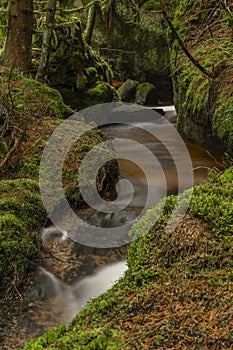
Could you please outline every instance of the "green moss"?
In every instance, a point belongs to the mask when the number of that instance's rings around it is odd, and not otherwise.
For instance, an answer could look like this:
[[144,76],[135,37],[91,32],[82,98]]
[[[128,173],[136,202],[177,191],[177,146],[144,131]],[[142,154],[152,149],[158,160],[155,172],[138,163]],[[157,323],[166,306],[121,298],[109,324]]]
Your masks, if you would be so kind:
[[[151,349],[161,344],[168,349],[170,345],[179,347],[180,339],[176,337],[178,328],[182,333],[182,341],[187,334],[187,347],[191,349],[196,348],[197,343],[204,346],[206,339],[205,332],[200,332],[199,325],[205,318],[205,326],[210,336],[215,335],[212,322],[205,315],[210,315],[216,309],[221,318],[232,305],[232,297],[229,292],[232,287],[232,277],[233,257],[232,244],[233,214],[232,193],[233,167],[221,174],[211,173],[209,182],[195,187],[189,211],[181,224],[175,231],[169,232],[165,229],[167,222],[176,202],[176,196],[169,197],[160,204],[147,212],[131,230],[131,235],[141,237],[132,243],[129,249],[127,261],[129,266],[129,271],[111,290],[89,303],[71,323],[68,327],[56,328],[36,340],[30,340],[24,350],[45,348],[58,349],[132,349],[138,340],[140,347],[150,344]],[[223,341],[230,345],[231,334],[225,334]],[[182,195],[181,206],[186,201],[188,191]],[[230,320],[226,320],[221,330],[228,329]],[[160,216],[156,224],[149,230],[159,212]],[[177,307],[174,312],[170,307],[175,303]],[[192,318],[200,320],[195,323]],[[164,204],[162,213],[160,208]],[[185,321],[185,327],[181,326]]]
[[232,235],[233,223],[233,206],[232,201],[233,189],[232,185],[233,175],[233,168],[229,168],[225,173],[221,175],[216,179],[216,177],[213,177],[212,181],[209,182],[208,185],[202,184],[198,186],[194,189],[194,194],[192,199],[191,208],[191,213],[196,216],[200,217],[211,225],[213,234],[216,238],[229,237]]
[[[73,91],[68,89],[61,89],[61,93],[63,97],[65,102],[72,108],[76,110],[81,110],[94,105],[115,101],[119,101],[120,99],[117,92],[114,87],[107,83],[102,81],[97,81],[97,79],[101,77],[100,75],[96,74],[96,69],[93,67],[88,67],[91,69],[88,75],[83,74],[76,83],[77,91]],[[102,76],[102,80],[104,77]]]
[[[227,77],[231,74],[231,60],[233,52],[230,37],[230,31],[227,35],[227,39],[222,40],[222,33],[220,28],[217,24],[219,22],[224,23],[224,13],[217,8],[218,20],[214,17],[210,19],[209,25],[216,24],[207,34],[204,24],[207,20],[207,13],[211,11],[211,6],[217,5],[212,1],[205,4],[199,1],[193,3],[185,0],[177,3],[177,7],[173,6],[174,14],[173,23],[185,45],[193,56],[208,72],[215,77],[212,79],[207,77],[196,67],[190,61],[182,51],[173,35],[172,31],[168,29],[168,41],[171,48],[170,52],[171,66],[173,73],[174,99],[178,113],[178,129],[183,136],[205,146],[232,153],[232,133],[230,120],[232,111],[231,102],[227,100],[232,96],[231,80]],[[193,40],[196,35],[197,27],[201,34],[198,40]]]
[[214,131],[217,135],[220,140],[225,144],[227,152],[228,152],[233,155],[233,98],[231,97],[226,98],[225,94],[223,93],[220,97],[220,105],[215,111],[213,119],[213,129]]
[[[77,172],[77,166],[79,166],[86,154],[98,144],[104,142],[110,138],[100,130],[96,129],[92,129],[84,134],[74,145],[65,162],[65,165],[63,169],[63,182],[65,189],[65,194],[72,205],[76,207],[84,202],[78,188],[78,183],[82,180]],[[86,170],[82,177],[86,186],[92,186],[94,181],[101,196],[104,196],[107,192],[114,195],[115,191],[115,186],[118,174],[118,166],[115,160],[107,162],[103,159],[110,158],[114,158],[114,154],[108,148],[103,145],[103,146],[95,150],[93,154],[93,163],[90,165],[91,169],[98,169],[98,164],[100,164],[100,160],[103,160],[104,168],[100,169],[97,175],[97,179],[92,180],[92,170],[91,173]],[[106,177],[106,182],[101,180]],[[79,127],[83,127],[81,123]],[[74,162],[74,166],[72,166],[72,162]]]
[[92,78],[92,79],[94,78],[95,79],[97,75],[97,69],[94,67],[89,67],[85,69],[85,72],[88,78]]
[[[195,9],[199,6],[197,2],[191,2],[188,0],[183,0],[178,2],[178,4],[174,5],[173,11],[174,9],[175,11],[173,20],[173,24],[182,40],[186,41],[187,35],[191,29],[193,29],[196,23],[195,22],[193,23],[188,16],[191,12],[192,14]],[[170,40],[168,41],[170,41],[173,35],[171,31],[169,29],[169,33],[168,36]]]
[[179,77],[179,80],[182,88],[186,91],[185,96],[184,103],[183,101],[182,107],[190,117],[194,120],[199,120],[199,123],[206,118],[207,111],[210,82],[208,78],[201,73],[198,69],[193,67],[191,62],[187,61]]
[[8,150],[7,146],[5,142],[0,140],[0,157],[2,157],[6,154]]
[[87,98],[89,98],[91,102],[91,105],[97,105],[95,104],[105,103],[113,101],[116,95],[115,90],[113,87],[106,83],[98,83],[96,87],[88,90],[87,93]]
[[19,216],[22,221],[29,227],[35,227],[39,222],[43,220],[45,216],[45,212],[43,206],[39,193],[39,187],[37,183],[31,180],[27,179],[20,179],[16,180],[6,180],[1,181],[0,190],[0,215],[4,215],[5,212],[11,213]]
[[154,0],[148,0],[150,1],[146,1],[142,6],[141,9],[149,11],[147,10],[160,10],[160,7],[158,1]]
[[[173,196],[166,199],[164,208],[162,214],[152,230],[147,230],[158,215],[160,207],[163,203],[153,209],[149,210],[141,220],[132,227],[130,235],[134,237],[144,235],[138,241],[134,241],[131,246],[128,255],[128,262],[131,267],[131,273],[138,284],[146,283],[147,284],[155,279],[163,281],[168,278],[170,269],[179,266],[180,273],[189,274],[192,278],[194,273],[198,273],[202,270],[213,270],[223,266],[228,269],[232,268],[233,264],[232,253],[233,208],[232,198],[233,192],[232,182],[233,180],[233,168],[230,168],[223,174],[217,177],[213,176],[207,184],[201,184],[195,187],[192,196],[189,212],[189,217],[195,219],[197,217],[207,223],[209,230],[202,234],[207,236],[202,238],[196,247],[191,249],[192,253],[188,250],[192,245],[192,239],[187,236],[185,232],[180,232],[178,240],[175,234],[164,231],[164,224],[166,224],[166,216],[169,216],[175,204],[175,197]],[[208,239],[208,246],[205,244]],[[203,248],[201,241],[203,238]]]
[[76,88],[80,91],[84,91],[86,88],[88,81],[87,77],[85,76],[87,75],[82,75],[82,76],[76,83]]
[[94,67],[89,67],[84,70],[84,74],[80,77],[76,83],[76,86],[79,91],[83,91],[87,90],[95,85],[98,79],[97,69]]
[[46,107],[50,109],[49,114],[50,112],[50,115],[59,119],[60,118],[64,118],[70,116],[73,112],[69,107],[64,104],[61,94],[56,90],[52,88],[45,84],[42,84],[34,80],[25,78],[22,81],[22,82],[26,88],[24,91],[24,93],[21,98],[24,99],[37,99],[44,103],[44,107],[47,108]]
[[145,104],[149,103],[156,104],[157,102],[155,101],[157,97],[151,98],[153,100],[149,102],[148,99],[148,93],[153,89],[155,89],[155,86],[152,84],[148,82],[143,82],[145,83],[138,84],[136,89],[135,102],[135,103],[144,105]]
[[[90,329],[83,330],[76,327],[73,335],[68,333],[64,333],[59,344],[56,344],[55,347],[49,347],[50,350],[54,349],[67,350],[71,349],[78,350],[104,350],[106,349],[111,350],[115,350],[121,348],[122,342],[118,337],[118,331],[111,329],[108,325],[104,327],[98,327]],[[48,333],[47,341],[41,338],[40,342],[33,340],[26,345],[25,349],[44,349],[48,341],[51,341],[51,337],[56,339],[57,333],[53,331]],[[76,331],[79,335],[79,340],[77,344],[75,340],[76,336]],[[59,333],[61,334],[61,330]]]
[[155,86],[152,84],[147,82],[143,82],[145,83],[138,84],[136,90],[137,91],[141,92],[145,92],[149,91],[149,90],[154,88]]
[[76,106],[80,106],[79,107],[80,110],[88,107],[104,103],[106,103],[114,101],[119,101],[119,97],[116,91],[110,84],[102,82],[97,82],[96,86],[87,90],[86,92],[78,93],[77,93],[75,97],[76,101]]
[[0,255],[1,287],[8,286],[13,279],[14,273],[16,273],[19,283],[27,268],[38,253],[38,235],[32,232],[37,229],[45,219],[46,215],[44,209],[39,193],[39,187],[37,183],[31,180],[25,179],[20,179],[16,180],[9,180],[1,181],[0,186]]
[[[11,104],[9,110],[14,108],[15,112],[21,115],[28,113],[29,109],[33,116],[38,118],[42,117],[41,113],[43,109],[43,113],[55,118],[64,118],[72,114],[73,112],[69,107],[65,105],[62,98],[60,93],[55,89],[52,88],[45,84],[41,84],[35,80],[27,78],[21,73],[16,70],[10,71],[6,69],[0,72],[0,77],[2,78],[2,82],[6,84],[5,89],[3,92],[6,97],[11,98],[10,103],[13,103],[13,107]],[[9,92],[7,82],[10,78],[10,90]],[[4,86],[1,87],[4,89]],[[16,88],[15,83],[17,86]]]

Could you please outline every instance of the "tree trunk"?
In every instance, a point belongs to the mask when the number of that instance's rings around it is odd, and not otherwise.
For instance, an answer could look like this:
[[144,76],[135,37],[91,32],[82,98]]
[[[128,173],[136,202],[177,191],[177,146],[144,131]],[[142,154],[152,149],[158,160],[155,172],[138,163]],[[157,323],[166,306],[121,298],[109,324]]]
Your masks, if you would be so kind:
[[28,72],[31,68],[32,44],[33,20],[33,0],[9,0],[8,25],[6,44],[5,46],[4,55],[6,65],[12,67],[16,67],[20,68],[24,72]]
[[88,45],[90,45],[94,28],[96,16],[96,3],[94,3],[89,9],[88,13],[86,29],[85,40]]
[[48,0],[47,6],[46,17],[45,28],[43,36],[43,41],[42,45],[40,61],[36,77],[36,81],[37,80],[43,83],[45,79],[47,74],[49,64],[49,60],[51,47],[51,41],[53,30],[55,16],[56,10],[56,4],[57,0]]

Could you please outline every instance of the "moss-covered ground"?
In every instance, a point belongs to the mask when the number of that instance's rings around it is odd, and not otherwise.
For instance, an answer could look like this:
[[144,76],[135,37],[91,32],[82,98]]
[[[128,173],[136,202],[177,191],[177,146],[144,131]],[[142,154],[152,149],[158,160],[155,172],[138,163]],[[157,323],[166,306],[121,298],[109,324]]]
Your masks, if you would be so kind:
[[43,225],[46,219],[46,215],[39,193],[39,187],[37,182],[29,179],[20,179],[16,180],[2,180],[0,184],[0,260],[1,292],[8,292],[17,291],[17,288],[26,272],[30,264],[39,254],[40,243],[38,235],[38,230],[41,224]]
[[[73,110],[65,105],[59,92],[32,79],[26,78],[18,72],[2,69],[0,71],[0,96],[1,100],[0,109],[0,177],[1,181],[0,186],[0,276],[1,292],[5,294],[13,290],[19,294],[18,288],[29,268],[40,253],[41,246],[39,236],[39,231],[46,221],[47,217],[40,198],[38,181],[40,161],[45,146],[50,136],[58,125],[62,123],[65,118],[73,114]],[[84,204],[78,188],[77,170],[85,154],[97,144],[106,140],[108,136],[98,129],[94,128],[84,134],[77,140],[66,157],[63,169],[63,183],[67,199],[74,205]],[[118,173],[117,163],[112,161],[99,171],[97,182],[99,193],[104,196],[109,197],[113,194]],[[85,123],[79,121],[79,129],[85,128]],[[107,151],[103,148],[103,154]]]
[[233,167],[220,174],[212,173],[207,183],[200,184],[194,188],[190,207],[184,218],[173,232],[164,229],[175,202],[175,196],[168,197],[162,215],[153,228],[146,232],[144,228],[146,223],[157,208],[149,210],[141,220],[133,226],[130,234],[134,236],[143,235],[135,241],[130,246],[127,259],[129,268],[124,278],[119,281],[113,288],[102,296],[89,303],[69,325],[56,328],[37,339],[28,341],[25,350],[40,349],[62,350],[75,349],[231,349],[233,345],[233,314],[232,310],[233,300],[233,242],[232,238],[233,226],[233,206],[232,202],[233,186]]
[[171,67],[173,79],[174,95],[174,99],[178,112],[178,129],[182,135],[200,144],[213,147],[233,155],[233,127],[232,129],[233,104],[232,93],[233,95],[232,72],[233,55],[232,34],[232,4],[229,5],[229,9],[221,2],[212,1],[204,2],[200,0],[193,2],[186,0],[175,2],[173,17],[173,24],[184,44],[188,50],[199,64],[206,69],[210,76],[204,74],[189,60],[180,47],[171,30],[169,30],[168,37],[170,44]]

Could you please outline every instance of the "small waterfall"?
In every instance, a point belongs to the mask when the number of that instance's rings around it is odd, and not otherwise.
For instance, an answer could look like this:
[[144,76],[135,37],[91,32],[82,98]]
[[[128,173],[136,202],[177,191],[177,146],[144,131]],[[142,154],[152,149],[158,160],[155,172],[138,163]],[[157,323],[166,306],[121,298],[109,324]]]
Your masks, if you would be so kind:
[[96,272],[96,273],[90,276],[84,278],[80,281],[74,284],[72,288],[75,296],[78,303],[78,310],[80,311],[85,305],[88,301],[94,298],[99,296],[105,292],[113,286],[124,274],[127,269],[126,261],[120,261],[115,263],[109,264]]
[[52,301],[61,308],[62,312],[66,317],[69,321],[83,308],[88,301],[100,295],[112,287],[124,274],[127,269],[127,266],[125,260],[113,263],[103,267],[96,272],[92,275],[85,277],[78,282],[74,283],[70,286],[66,285],[52,273],[48,271],[44,268],[40,266],[39,269],[46,277],[46,280],[43,279],[41,283],[44,290],[43,292],[43,296],[47,297],[51,296],[56,298]]
[[50,291],[49,295],[50,294],[53,294],[58,295],[62,294],[64,292],[65,286],[62,281],[57,278],[54,274],[48,271],[44,268],[41,266],[39,266],[40,271],[47,277],[48,281],[48,282],[46,285],[47,292]]
[[67,231],[63,231],[59,230],[56,226],[50,226],[43,229],[41,234],[41,238],[43,242],[44,243],[48,241],[52,240],[56,238],[61,239],[59,240],[64,241],[69,238],[68,233]]
[[[43,290],[43,298],[48,298],[49,304],[46,305],[50,307],[52,313],[56,314],[59,310],[59,316],[57,316],[57,324],[62,324],[70,322],[75,315],[85,306],[88,301],[97,297],[112,287],[124,274],[127,269],[126,261],[118,261],[120,262],[113,263],[103,267],[93,274],[82,279],[78,282],[74,283],[70,286],[65,284],[52,273],[40,266],[39,269],[46,278],[41,281]],[[49,302],[49,297],[53,298]]]

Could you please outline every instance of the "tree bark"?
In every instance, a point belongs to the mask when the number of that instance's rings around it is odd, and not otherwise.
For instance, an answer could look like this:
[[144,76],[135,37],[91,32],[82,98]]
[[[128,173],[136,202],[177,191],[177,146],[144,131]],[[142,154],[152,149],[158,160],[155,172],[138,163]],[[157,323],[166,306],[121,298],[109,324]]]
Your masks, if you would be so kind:
[[51,41],[53,30],[55,16],[56,10],[56,6],[57,0],[48,0],[47,6],[46,17],[45,28],[43,36],[43,41],[42,45],[40,61],[36,77],[36,81],[37,80],[41,82],[44,82],[47,74],[49,64],[49,60],[51,48]]
[[94,28],[96,16],[96,3],[94,3],[89,9],[88,13],[86,29],[85,40],[88,45],[90,45]]
[[7,36],[5,48],[4,53],[5,64],[11,67],[17,67],[24,72],[28,72],[31,68],[32,48],[33,17],[33,0],[9,0],[8,17],[8,23]]

